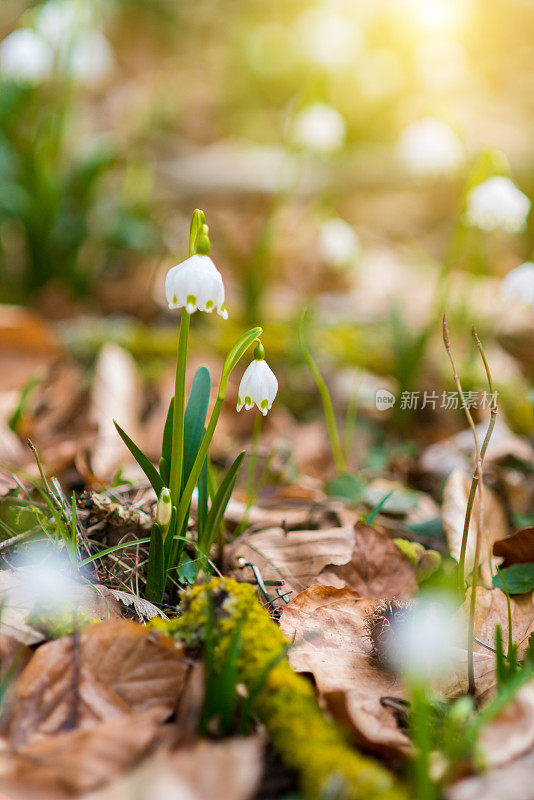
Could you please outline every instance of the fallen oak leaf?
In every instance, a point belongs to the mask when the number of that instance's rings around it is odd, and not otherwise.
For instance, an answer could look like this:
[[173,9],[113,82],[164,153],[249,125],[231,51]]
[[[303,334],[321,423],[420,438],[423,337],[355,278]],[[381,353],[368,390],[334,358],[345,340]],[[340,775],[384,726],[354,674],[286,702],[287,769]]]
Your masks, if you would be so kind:
[[140,787],[146,787],[146,797],[152,800],[212,800],[217,797],[226,800],[249,800],[255,796],[262,775],[264,741],[262,735],[243,738],[233,738],[218,742],[202,741],[172,753],[160,752],[136,770],[102,790],[85,796],[85,800],[131,800],[136,797]]
[[109,782],[125,771],[135,766],[156,740],[160,726],[157,712],[130,714],[101,722],[89,729],[80,729],[64,732],[21,748],[14,753],[4,752],[0,757],[0,789],[16,800],[43,800],[49,795],[55,799],[70,798],[75,794],[91,791]]
[[354,531],[352,527],[341,527],[322,530],[298,531],[287,532],[280,528],[272,528],[244,537],[237,542],[231,553],[231,563],[237,566],[239,557],[249,561],[259,568],[264,579],[269,580],[283,579],[286,583],[285,589],[298,592],[317,582],[317,577],[325,566],[333,564],[345,564],[349,561],[354,543]]
[[42,645],[10,690],[11,713],[7,723],[7,732],[10,742],[17,747],[37,741],[59,733],[72,724],[74,708],[79,728],[87,728],[104,721],[132,712],[154,711],[162,720],[169,716],[174,708],[184,683],[188,667],[182,649],[163,634],[123,620],[89,626],[78,633],[78,647],[74,647],[74,636],[65,637]]
[[340,588],[346,586],[356,591],[363,597],[379,599],[403,599],[413,596],[418,588],[414,564],[399,549],[387,535],[364,523],[359,523],[355,526],[354,537],[354,545],[349,561],[339,566],[330,566],[322,571],[316,582]]
[[503,540],[497,540],[493,546],[493,555],[503,559],[501,566],[502,570],[514,564],[534,562],[534,527],[527,527],[517,532],[511,536]]
[[320,692],[335,717],[348,726],[356,742],[362,747],[388,757],[396,757],[409,751],[409,739],[398,725],[394,714],[380,702],[385,697],[394,697],[402,703],[405,692],[392,675],[385,671],[371,655],[372,646],[368,633],[368,619],[380,604],[377,600],[359,597],[358,593],[348,587],[340,589],[316,584],[300,594],[285,607],[280,620],[280,628],[294,642],[288,656],[291,666],[298,672],[311,673]]

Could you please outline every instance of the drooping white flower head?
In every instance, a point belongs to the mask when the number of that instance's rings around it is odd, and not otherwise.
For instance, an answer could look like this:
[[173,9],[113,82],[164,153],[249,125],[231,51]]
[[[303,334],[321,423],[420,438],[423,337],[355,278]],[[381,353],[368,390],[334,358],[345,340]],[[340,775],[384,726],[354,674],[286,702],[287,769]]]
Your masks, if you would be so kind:
[[504,295],[509,298],[518,301],[525,306],[529,306],[534,309],[534,262],[526,262],[511,271],[503,278],[501,285],[501,289]]
[[319,245],[321,254],[325,262],[333,267],[343,269],[354,265],[360,255],[361,247],[360,239],[350,224],[340,218],[333,218],[324,222],[320,228],[319,237]]
[[52,72],[54,56],[51,47],[40,35],[30,28],[22,28],[11,32],[0,44],[0,73],[2,77],[26,83],[40,83],[46,81],[50,76]]
[[340,148],[344,143],[346,135],[346,123],[344,117],[333,107],[325,103],[318,102],[302,109],[296,116],[293,123],[292,137],[294,143],[298,146],[311,151],[324,154],[332,153]]
[[249,411],[255,404],[264,416],[270,409],[277,393],[278,387],[278,382],[275,375],[265,361],[263,347],[260,343],[256,348],[254,359],[244,372],[239,386],[237,408],[238,413],[244,407]]
[[436,594],[416,599],[412,607],[402,614],[388,630],[385,640],[385,654],[388,661],[397,671],[409,680],[424,683],[433,683],[453,670],[461,653],[460,647],[465,646],[465,631],[463,622],[451,602],[441,595]]
[[496,176],[488,179],[471,190],[468,195],[467,200],[466,220],[470,224],[486,231],[500,230],[510,233],[515,233],[524,230],[526,226],[526,222],[531,206],[531,200],[519,190],[509,178],[501,176]]
[[191,315],[198,309],[210,313],[215,309],[224,319],[228,319],[228,313],[225,307],[225,291],[222,277],[211,258],[207,255],[196,254],[169,270],[166,277],[165,289],[167,301],[170,309],[183,308]]
[[465,151],[461,141],[454,131],[446,124],[437,119],[429,117],[409,126],[402,134],[397,145],[397,152],[400,159],[409,172],[418,177],[430,177],[454,173],[463,162],[465,158]]

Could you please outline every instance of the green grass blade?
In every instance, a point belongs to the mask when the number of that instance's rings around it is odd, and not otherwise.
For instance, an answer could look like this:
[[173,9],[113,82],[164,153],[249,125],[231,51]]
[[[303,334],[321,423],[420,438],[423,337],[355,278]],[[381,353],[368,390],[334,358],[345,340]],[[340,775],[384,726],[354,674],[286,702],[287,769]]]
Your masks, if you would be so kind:
[[158,497],[164,487],[164,483],[162,478],[157,470],[145,454],[140,449],[121,428],[114,419],[114,424],[121,438],[145,474]]
[[238,471],[245,455],[245,451],[242,451],[236,458],[224,477],[214,498],[206,522],[203,539],[199,543],[203,551],[208,554],[215,537],[235,485]]

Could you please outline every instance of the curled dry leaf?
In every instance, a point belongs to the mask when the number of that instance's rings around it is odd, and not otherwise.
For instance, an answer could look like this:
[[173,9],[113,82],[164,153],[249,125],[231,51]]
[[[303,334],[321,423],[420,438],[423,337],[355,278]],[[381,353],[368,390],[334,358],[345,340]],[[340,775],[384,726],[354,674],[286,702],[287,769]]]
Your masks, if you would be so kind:
[[[472,477],[461,470],[454,470],[446,482],[443,493],[442,517],[450,554],[457,560],[459,559],[465,518]],[[499,561],[490,553],[494,542],[508,537],[509,529],[504,508],[500,500],[492,490],[485,485],[483,503],[483,521],[484,525],[483,538],[480,550],[480,562],[483,581],[487,585],[491,585],[491,575],[489,569],[488,560],[491,559],[491,566],[493,574]],[[478,509],[478,491],[477,493],[471,515],[466,553],[466,573],[472,571],[474,563]],[[490,550],[488,559],[488,545]]]
[[161,634],[126,621],[117,621],[89,626],[80,632],[77,647],[72,636],[46,643],[39,648],[10,691],[11,713],[6,727],[11,744],[17,747],[44,739],[73,727],[87,728],[130,712],[153,711],[162,720],[172,712],[185,681],[187,665],[183,652],[175,643]]
[[354,545],[349,561],[342,565],[330,567],[324,570],[318,578],[318,582],[338,587],[347,586],[356,591],[363,597],[382,599],[398,599],[410,597],[418,590],[414,564],[405,556],[387,535],[366,524],[359,523],[355,526]]
[[318,583],[339,588],[347,586],[357,591],[361,596],[379,598],[403,598],[413,595],[417,588],[414,565],[399,550],[388,536],[367,525],[359,523],[354,527],[350,526],[323,530],[286,532],[281,529],[274,528],[248,536],[240,541],[233,554],[233,564],[240,556],[259,567],[264,578],[269,580],[283,578],[286,582],[286,588],[298,592]]
[[501,566],[504,568],[517,563],[525,563],[534,562],[534,527],[529,527],[519,531],[505,540],[499,540],[494,543],[493,550],[493,555],[503,559]]
[[12,800],[40,800],[70,798],[75,794],[90,791],[106,784],[127,770],[135,766],[155,741],[159,728],[157,714],[147,712],[126,715],[99,723],[92,728],[67,731],[22,748],[13,754],[6,750],[0,757],[0,789],[8,794]]
[[315,585],[298,595],[284,610],[280,620],[280,628],[294,643],[289,652],[289,660],[294,670],[312,674],[319,690],[334,714],[341,722],[347,723],[355,739],[360,746],[389,757],[406,753],[409,747],[408,738],[399,727],[391,710],[380,702],[386,697],[402,701],[404,694],[402,687],[371,656],[371,644],[367,634],[368,615],[378,607],[378,601],[360,598],[358,593],[348,588],[339,589],[329,586]]
[[173,753],[159,753],[135,771],[101,791],[86,796],[85,800],[130,800],[134,797],[144,800],[213,800],[219,798],[226,800],[249,800],[255,796],[262,775],[262,755],[264,744],[261,736],[245,737],[216,742],[201,741],[191,747],[183,748]]
[[[46,637],[43,633],[33,628],[25,621],[34,608],[35,599],[27,595],[28,580],[25,576],[25,567],[15,570],[0,570],[0,600],[2,607],[2,612],[0,622],[0,634],[8,635],[22,643],[30,645],[44,641]],[[120,606],[110,590],[102,585],[82,585],[72,580],[72,588],[73,606],[79,614],[102,621],[121,618]]]
[[285,588],[298,592],[317,582],[317,577],[328,564],[345,564],[349,561],[354,542],[354,531],[352,527],[338,528],[323,530],[297,531],[287,532],[280,528],[271,528],[246,537],[239,541],[232,555],[232,563],[237,566],[237,559],[242,558],[251,562],[259,568],[264,579],[271,580],[283,579],[288,584]]

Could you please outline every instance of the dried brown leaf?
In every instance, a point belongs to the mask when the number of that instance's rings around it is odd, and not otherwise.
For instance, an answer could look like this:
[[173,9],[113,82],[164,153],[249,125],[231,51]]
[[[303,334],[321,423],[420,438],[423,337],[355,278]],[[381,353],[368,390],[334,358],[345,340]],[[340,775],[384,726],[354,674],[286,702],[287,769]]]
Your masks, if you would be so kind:
[[84,729],[131,712],[154,711],[162,719],[166,718],[173,710],[185,679],[187,666],[183,651],[168,638],[159,633],[126,621],[118,621],[89,626],[79,633],[79,645],[75,649],[72,635],[41,646],[12,688],[10,695],[12,712],[8,722],[8,734],[11,742],[17,747],[44,739],[76,725]]
[[517,563],[523,563],[534,562],[534,527],[530,527],[519,531],[505,540],[499,540],[494,543],[493,550],[494,556],[499,557],[503,559],[501,567],[504,568]]
[[108,783],[127,770],[134,767],[155,741],[159,727],[158,715],[151,712],[126,715],[101,722],[89,729],[80,729],[64,732],[19,749],[16,753],[4,752],[0,759],[0,787],[14,800],[45,800],[49,797],[60,799],[93,790]]
[[533,777],[534,771],[534,749],[526,755],[514,760],[502,767],[490,770],[482,774],[460,780],[447,788],[445,795],[446,800],[504,800],[533,800],[534,796]]
[[327,568],[318,576],[318,582],[338,587],[347,586],[359,592],[361,596],[380,599],[404,598],[412,596],[417,590],[417,583],[414,565],[401,552],[387,535],[363,523],[358,523],[355,528],[355,542],[349,562],[342,565]]
[[[464,523],[472,478],[461,470],[454,470],[448,479],[443,490],[442,518],[450,553],[457,560],[459,559]],[[494,542],[508,537],[509,529],[505,511],[500,500],[492,490],[485,486],[483,501],[483,518],[482,544],[480,550],[480,562],[483,581],[487,585],[491,585],[491,576],[488,563],[488,546],[490,549],[489,555],[493,573],[498,562],[490,553]],[[471,515],[466,552],[466,573],[472,571],[474,565],[478,508],[478,494],[477,492]]]
[[280,620],[281,630],[295,642],[289,652],[289,660],[294,670],[312,674],[320,692],[338,719],[347,724],[359,745],[387,756],[398,755],[407,751],[409,744],[407,737],[400,729],[392,712],[381,703],[383,697],[393,697],[403,701],[404,689],[371,656],[371,644],[367,632],[368,616],[379,606],[378,601],[359,597],[358,593],[348,588],[339,589],[329,586],[315,585],[298,595],[284,610]]
[[238,738],[217,742],[201,741],[191,747],[184,748],[172,753],[160,753],[124,778],[104,789],[88,796],[85,800],[130,800],[137,796],[153,800],[213,800],[219,798],[226,800],[248,800],[255,797],[262,773],[262,755],[264,744],[261,735],[245,738]]

